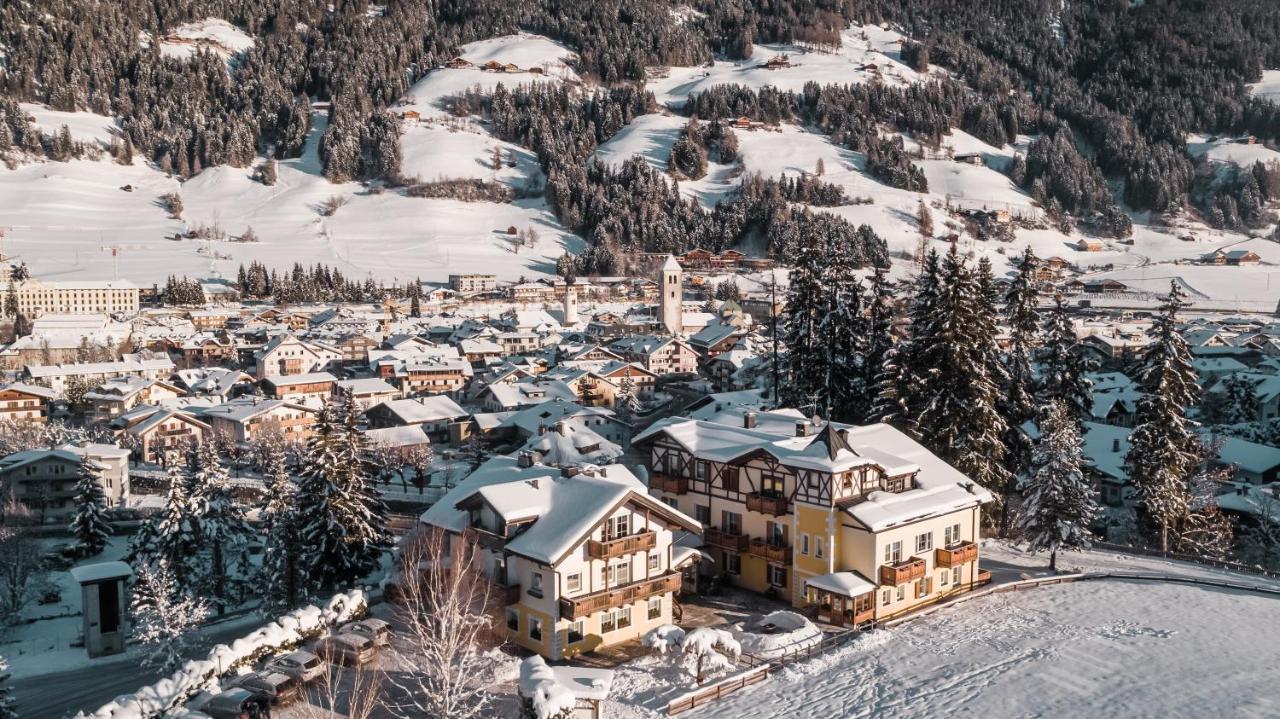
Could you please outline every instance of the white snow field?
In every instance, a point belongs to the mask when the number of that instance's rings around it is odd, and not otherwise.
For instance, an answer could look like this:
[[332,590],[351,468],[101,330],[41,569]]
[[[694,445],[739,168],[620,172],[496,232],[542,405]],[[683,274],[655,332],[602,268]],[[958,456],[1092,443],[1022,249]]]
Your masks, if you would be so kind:
[[[1099,579],[992,595],[944,609],[889,630],[873,632],[827,655],[785,669],[771,679],[686,714],[693,719],[845,719],[888,716],[1085,717],[1201,716],[1226,710],[1231,716],[1264,717],[1280,715],[1280,696],[1274,690],[1274,668],[1280,657],[1280,623],[1273,621],[1280,598],[1238,591],[1193,585]],[[1247,584],[1276,586],[1263,580],[1179,563],[1096,552],[1060,556],[1061,566],[1174,574]],[[617,680],[610,716],[628,719],[654,716],[660,690],[625,668]],[[1048,561],[988,541],[984,547],[984,565],[1013,580],[1022,568],[1037,574]]]
[[70,112],[54,110],[35,103],[20,103],[21,109],[33,117],[35,125],[44,133],[52,135],[60,131],[62,126],[67,126],[73,140],[88,143],[97,142],[104,148],[110,145],[113,136],[119,129],[119,123],[115,118],[88,112]]
[[224,20],[213,18],[181,25],[160,40],[160,51],[164,56],[182,59],[191,57],[199,50],[211,51],[229,60],[251,48],[254,44],[254,40],[239,28]]
[[1280,70],[1264,70],[1262,74],[1262,78],[1259,82],[1249,85],[1248,88],[1252,95],[1265,99],[1270,99],[1274,101],[1280,101]]

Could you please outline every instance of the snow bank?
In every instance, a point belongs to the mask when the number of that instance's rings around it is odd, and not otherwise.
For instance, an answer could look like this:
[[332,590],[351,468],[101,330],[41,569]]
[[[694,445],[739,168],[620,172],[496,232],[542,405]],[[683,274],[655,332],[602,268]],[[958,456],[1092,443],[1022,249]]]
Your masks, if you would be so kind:
[[298,644],[330,627],[350,620],[363,614],[367,606],[367,599],[363,590],[356,589],[333,596],[323,609],[312,605],[292,612],[227,645],[219,644],[210,650],[206,659],[189,661],[172,675],[129,695],[117,698],[92,713],[79,713],[78,719],[145,719],[162,715],[204,688],[222,674],[251,663],[266,655]]
[[686,632],[675,625],[667,624],[656,627],[645,634],[642,640],[643,646],[652,649],[657,653],[664,654],[676,651],[680,648],[684,640]]
[[774,628],[773,633],[763,633],[736,627],[733,632],[744,653],[761,658],[769,659],[797,652],[819,643],[822,639],[822,631],[808,619],[797,613],[785,610],[781,610],[770,613],[754,626],[761,628],[770,626]]

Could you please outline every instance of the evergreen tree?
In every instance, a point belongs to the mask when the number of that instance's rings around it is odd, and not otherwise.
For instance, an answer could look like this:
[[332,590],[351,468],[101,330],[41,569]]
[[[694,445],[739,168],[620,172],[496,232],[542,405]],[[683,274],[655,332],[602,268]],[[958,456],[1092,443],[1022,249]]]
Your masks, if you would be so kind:
[[1035,446],[1033,457],[1033,472],[1022,484],[1025,500],[1018,526],[1028,541],[1031,552],[1049,551],[1050,555],[1050,569],[1056,571],[1057,553],[1061,550],[1087,549],[1090,545],[1089,525],[1099,512],[1092,486],[1083,473],[1083,442],[1072,411],[1062,402],[1054,402],[1046,411],[1041,427],[1041,435]]
[[1177,312],[1185,306],[1184,293],[1174,280],[1168,295],[1150,331],[1152,342],[1143,353],[1139,381],[1143,394],[1138,403],[1134,430],[1130,437],[1130,448],[1125,460],[1125,467],[1136,492],[1140,509],[1158,534],[1161,551],[1168,552],[1171,529],[1191,512],[1189,480],[1198,460],[1199,445],[1196,436],[1188,426],[1185,414],[1187,408],[1198,398],[1199,388],[1187,345],[1178,328]]
[[1083,422],[1091,417],[1092,403],[1092,383],[1085,375],[1087,368],[1084,357],[1080,354],[1077,337],[1061,295],[1056,295],[1054,306],[1042,324],[1043,350],[1041,357],[1041,375],[1037,390],[1037,401],[1040,406],[1047,406],[1055,402],[1061,402],[1073,411],[1079,423],[1079,429],[1083,430]]
[[782,399],[787,405],[798,408],[809,407],[824,409],[821,395],[826,374],[825,355],[820,346],[819,325],[827,308],[824,298],[828,291],[822,284],[822,247],[815,237],[800,247],[796,264],[790,271],[786,303],[787,313],[786,331],[783,338],[787,351],[782,368],[784,375]]
[[297,507],[297,491],[288,471],[283,452],[270,455],[265,473],[267,483],[261,515],[264,540],[259,582],[262,592],[261,612],[268,617],[278,616],[299,607],[304,597],[306,579],[303,573],[303,542]]
[[75,486],[75,513],[70,526],[70,531],[77,541],[77,550],[81,557],[98,556],[104,549],[112,530],[105,517],[106,499],[101,484],[101,466],[86,457],[81,463],[77,482]]
[[865,352],[866,330],[862,316],[862,302],[861,287],[847,249],[841,245],[831,245],[825,253],[820,281],[824,291],[825,308],[817,319],[815,349],[822,357],[816,364],[824,370],[818,392],[817,407],[825,417],[845,422],[856,420],[867,408],[858,404],[862,394],[859,390],[860,372]]
[[304,470],[298,489],[298,510],[304,546],[308,548],[303,570],[313,586],[327,591],[354,582],[377,568],[381,552],[388,544],[386,533],[386,507],[370,485],[364,465],[364,439],[357,427],[357,411],[349,396],[344,394],[330,402],[320,412],[307,451]]
[[[1036,419],[1035,377],[1032,367],[1032,360],[1039,330],[1039,322],[1037,314],[1038,298],[1035,275],[1038,260],[1029,246],[1024,252],[1018,266],[1018,271],[1004,296],[1004,320],[1009,332],[1008,345],[1003,357],[1004,375],[998,407],[1007,427],[1003,439],[1008,453],[1006,465],[1014,477],[1025,475],[1030,468],[1032,443],[1023,427]],[[1005,487],[1005,503],[1001,518],[1001,529],[1007,529],[1008,513],[1008,501],[1014,488],[1012,482]]]
[[9,677],[7,660],[2,656],[0,656],[0,719],[15,719],[19,716],[15,708],[15,702],[12,696],[12,688],[8,685]]
[[178,583],[184,587],[191,587],[200,570],[198,559],[201,546],[198,538],[194,504],[190,492],[190,482],[184,467],[176,463],[167,470],[169,486],[164,509],[148,523],[152,526],[143,530],[150,542],[140,541],[136,543],[135,552],[144,563],[164,562]]
[[867,333],[858,389],[861,395],[855,404],[861,408],[858,423],[868,424],[880,421],[877,393],[881,383],[886,379],[886,370],[894,345],[893,329],[895,316],[891,291],[884,268],[877,267],[872,277],[868,315],[866,322]]
[[[203,442],[196,451],[191,499],[194,527],[201,547],[207,554],[198,584],[202,595],[209,599],[220,615],[240,600],[244,584],[248,576],[248,544],[254,533],[246,523],[242,509],[232,498],[230,478],[220,459],[215,442]],[[233,562],[237,568],[233,573]]]
[[910,321],[908,338],[896,347],[883,364],[881,373],[877,380],[877,408],[875,413],[879,418],[918,439],[921,437],[919,425],[926,394],[920,382],[928,372],[923,355],[932,343],[935,332],[934,324],[940,288],[940,261],[936,250],[931,249],[926,255],[915,283],[913,302],[909,313]]

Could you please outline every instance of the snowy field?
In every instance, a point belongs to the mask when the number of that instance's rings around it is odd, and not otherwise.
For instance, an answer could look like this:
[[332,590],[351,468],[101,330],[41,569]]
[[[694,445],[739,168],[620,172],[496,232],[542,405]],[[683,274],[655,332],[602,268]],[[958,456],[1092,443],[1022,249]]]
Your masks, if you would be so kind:
[[[693,719],[824,719],[891,716],[930,717],[949,715],[1003,717],[1195,716],[1229,707],[1232,716],[1263,717],[1280,715],[1280,697],[1273,689],[1275,665],[1280,658],[1280,624],[1273,620],[1280,598],[1192,585],[1103,580],[1060,585],[990,596],[945,609],[890,630],[874,632],[830,654],[786,669],[770,680],[688,713]],[[1063,556],[1061,565],[1082,569],[1170,573],[1254,584],[1266,582],[1179,563],[1098,552]],[[638,671],[624,668],[616,682],[610,716],[625,719],[657,716],[658,692]],[[992,541],[985,543],[983,565],[996,571],[998,582],[1043,572],[1046,557],[1030,557]]]
[[[182,59],[192,57],[198,50],[211,51],[229,60],[246,51],[254,45],[254,40],[242,30],[223,20],[215,18],[209,18],[204,20],[181,25],[160,40],[160,51],[164,56]],[[144,36],[143,40],[149,43],[151,39]]]
[[1262,79],[1257,83],[1252,84],[1248,86],[1250,93],[1260,98],[1267,99],[1280,102],[1280,70],[1264,70],[1262,74]]

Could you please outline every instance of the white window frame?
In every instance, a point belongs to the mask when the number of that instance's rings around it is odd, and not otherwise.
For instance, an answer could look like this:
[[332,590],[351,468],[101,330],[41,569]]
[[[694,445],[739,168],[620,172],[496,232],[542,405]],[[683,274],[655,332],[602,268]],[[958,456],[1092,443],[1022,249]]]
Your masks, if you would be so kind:
[[662,615],[662,596],[656,596],[648,599],[646,607],[647,611],[647,618],[650,620],[659,619]]
[[648,554],[648,568],[650,572],[661,571],[661,555],[656,552]]
[[814,535],[814,557],[817,559],[823,559],[825,555],[825,551],[826,537],[824,536]]
[[886,543],[884,547],[884,564],[893,564],[901,561],[902,557],[902,541],[897,541]]
[[916,535],[915,540],[915,553],[918,554],[933,550],[933,533],[932,531]]
[[581,591],[582,585],[583,573],[580,571],[566,575],[565,589],[566,593],[576,592]]
[[806,533],[802,533],[800,536],[800,555],[809,556],[809,551],[810,535]]

